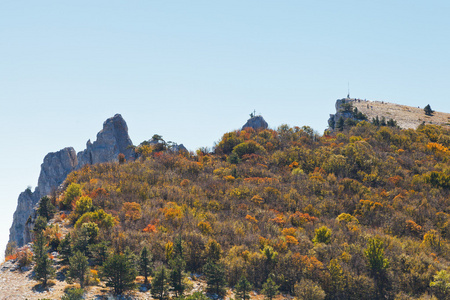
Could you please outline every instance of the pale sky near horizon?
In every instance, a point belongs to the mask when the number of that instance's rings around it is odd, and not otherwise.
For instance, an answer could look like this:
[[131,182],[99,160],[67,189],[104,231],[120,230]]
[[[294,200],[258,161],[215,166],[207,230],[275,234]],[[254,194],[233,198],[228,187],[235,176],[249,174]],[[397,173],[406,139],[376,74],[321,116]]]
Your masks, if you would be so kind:
[[0,258],[6,243],[19,193],[29,186],[36,187],[42,160],[46,154],[72,145],[77,151],[83,150],[88,139],[94,140],[104,120],[120,112],[127,122],[131,139],[136,145],[158,132],[165,139],[184,144],[190,150],[212,146],[224,133],[241,127],[255,108],[273,129],[284,123],[294,126],[309,125],[321,134],[326,127],[329,114],[334,112],[335,99],[346,97],[348,81],[352,97],[424,107],[428,103],[434,110],[450,112],[449,90],[450,76],[450,3],[446,1],[261,1],[152,1],[148,0],[124,1],[36,1],[4,0],[0,4],[0,145]]

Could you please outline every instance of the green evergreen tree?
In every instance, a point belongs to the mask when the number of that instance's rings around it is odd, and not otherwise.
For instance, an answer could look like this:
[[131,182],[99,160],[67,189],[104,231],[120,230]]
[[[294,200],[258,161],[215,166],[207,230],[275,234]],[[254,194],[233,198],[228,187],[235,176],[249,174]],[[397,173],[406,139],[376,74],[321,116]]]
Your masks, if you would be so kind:
[[280,286],[276,284],[275,279],[274,281],[274,276],[272,273],[268,278],[266,282],[262,285],[262,294],[264,294],[266,300],[271,300],[278,294],[279,288]]
[[182,296],[186,287],[183,281],[184,277],[183,272],[186,266],[186,263],[183,257],[183,249],[182,242],[181,238],[176,238],[173,249],[172,257],[169,262],[172,269],[170,273],[170,280],[172,289],[175,293],[177,297]]
[[336,123],[335,128],[340,131],[343,131],[344,127],[345,120],[344,119],[341,115],[340,117]]
[[152,257],[150,253],[149,255],[148,248],[144,246],[140,254],[138,263],[140,275],[144,276],[144,284],[149,284],[148,277],[151,273],[151,261]]
[[391,118],[391,120],[390,118],[387,122],[387,126],[392,127],[397,127],[397,121],[395,121],[395,120]]
[[374,124],[376,126],[380,126],[380,121],[378,115],[375,117],[377,118],[373,118],[372,120],[372,124]]
[[61,241],[58,247],[58,251],[62,260],[61,259],[61,264],[65,265],[69,264],[69,260],[72,255],[72,247],[71,243],[72,243],[71,235],[69,232]]
[[93,259],[93,262],[95,265],[102,266],[105,261],[107,260],[108,256],[108,248],[110,243],[107,241],[102,241],[102,242],[88,246],[88,250]]
[[155,274],[152,281],[151,293],[153,297],[160,300],[167,299],[169,295],[169,281],[168,272],[165,267],[161,267]]
[[106,281],[106,285],[113,288],[116,295],[121,294],[127,290],[133,289],[135,286],[134,282],[137,273],[135,267],[130,262],[129,258],[124,254],[114,254],[106,260],[101,269],[101,275]]
[[98,235],[99,229],[97,224],[92,222],[88,222],[82,224],[81,228],[78,233],[75,242],[74,248],[84,253],[85,257],[90,255],[89,250],[89,245],[94,244]]
[[52,265],[53,264],[49,257],[48,252],[49,248],[46,244],[46,241],[42,234],[39,234],[35,240],[33,249],[34,251],[34,258],[35,264],[34,269],[35,275],[35,279],[42,281],[42,287],[46,287],[49,279],[53,278],[55,271]]
[[246,278],[247,277],[242,276],[238,282],[235,288],[236,289],[235,296],[236,294],[236,299],[246,300],[250,299],[250,292],[252,287],[250,283]]
[[90,270],[88,262],[88,260],[84,254],[79,251],[77,251],[69,260],[69,273],[68,271],[69,277],[70,277],[79,281],[81,289],[82,288],[83,288]]
[[39,206],[37,211],[38,215],[42,216],[42,217],[46,218],[47,221],[50,220],[53,216],[55,212],[55,206],[51,203],[51,199],[47,196],[45,196],[40,199]]
[[33,232],[37,235],[41,234],[46,228],[47,226],[47,220],[46,218],[42,216],[38,216],[36,220],[33,228]]
[[223,264],[209,260],[204,267],[204,273],[206,277],[207,287],[207,292],[210,293],[215,294],[222,297],[225,293],[225,287],[226,283],[225,278],[225,273]]

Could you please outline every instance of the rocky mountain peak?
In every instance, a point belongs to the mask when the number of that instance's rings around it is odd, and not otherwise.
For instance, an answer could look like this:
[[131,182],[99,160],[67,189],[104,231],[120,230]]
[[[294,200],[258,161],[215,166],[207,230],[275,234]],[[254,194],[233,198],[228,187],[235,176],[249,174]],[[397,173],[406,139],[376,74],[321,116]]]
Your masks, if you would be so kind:
[[242,127],[242,131],[243,130],[248,127],[250,127],[254,129],[259,129],[261,128],[266,129],[268,128],[268,124],[261,115],[257,115],[259,116],[253,116],[249,119],[247,121]]
[[78,164],[77,169],[87,164],[93,164],[113,161],[117,161],[120,153],[124,154],[127,160],[134,158],[134,152],[131,146],[133,145],[128,133],[128,128],[126,123],[120,114],[116,114],[115,116],[106,120],[103,124],[103,128],[97,135],[97,139],[93,143],[89,140],[84,151],[77,153]]
[[71,146],[58,151],[49,153],[45,157],[41,167],[41,171],[36,189],[32,192],[28,189],[19,195],[17,207],[13,219],[13,223],[10,229],[10,236],[9,241],[14,243],[19,247],[29,242],[31,238],[30,229],[27,222],[30,216],[34,216],[34,211],[37,204],[42,197],[48,195],[59,186],[63,183],[69,173],[87,164],[92,164],[118,161],[118,155],[122,152],[127,160],[134,159],[134,154],[133,145],[128,133],[128,128],[126,123],[120,114],[116,114],[115,116],[106,120],[103,124],[103,128],[97,135],[97,139],[93,143],[89,140],[86,145],[86,149],[77,154]]

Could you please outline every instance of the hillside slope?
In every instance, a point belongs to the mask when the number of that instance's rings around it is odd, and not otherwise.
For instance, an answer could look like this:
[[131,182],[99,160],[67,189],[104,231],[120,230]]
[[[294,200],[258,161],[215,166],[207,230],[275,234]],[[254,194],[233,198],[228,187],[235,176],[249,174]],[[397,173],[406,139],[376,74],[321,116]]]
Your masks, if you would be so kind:
[[[434,125],[421,125],[415,131],[362,123],[339,132],[318,137],[311,128],[280,126],[277,130],[248,128],[224,134],[213,153],[176,153],[168,151],[163,142],[155,145],[143,143],[136,148],[137,160],[88,165],[68,175],[62,190],[50,200],[58,209],[51,222],[34,230],[36,237],[40,233],[48,241],[57,271],[56,282],[59,290],[68,283],[67,259],[79,251],[89,259],[92,278],[86,281],[86,293],[111,294],[113,290],[107,285],[107,273],[111,260],[123,258],[129,264],[126,270],[132,270],[145,247],[152,255],[152,284],[156,285],[162,267],[179,273],[188,292],[189,285],[203,283],[204,291],[222,294],[225,288],[236,290],[245,277],[256,292],[260,294],[272,279],[275,294],[296,295],[301,298],[304,293],[313,293],[318,299],[444,299],[450,297],[449,290],[440,287],[449,284],[450,254],[450,130]],[[141,276],[136,280],[142,291],[130,287],[135,298],[150,298],[152,293],[143,288]],[[0,275],[0,289],[6,289],[8,276],[4,272],[20,275],[20,271],[9,268]],[[15,253],[11,250],[10,259],[23,253],[24,249]],[[176,284],[171,281],[170,286],[175,290]]]

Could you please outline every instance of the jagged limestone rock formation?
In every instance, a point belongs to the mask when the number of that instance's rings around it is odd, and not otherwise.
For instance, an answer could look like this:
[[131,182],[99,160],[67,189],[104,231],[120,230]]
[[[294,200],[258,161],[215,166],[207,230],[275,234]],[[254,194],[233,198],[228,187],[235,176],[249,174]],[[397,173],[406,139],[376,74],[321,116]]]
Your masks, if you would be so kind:
[[43,164],[41,166],[41,170],[39,178],[38,183],[39,196],[42,197],[51,193],[54,188],[58,186],[62,183],[61,178],[65,178],[78,164],[76,152],[72,147],[68,147],[54,153],[50,153],[45,156]]
[[264,129],[268,128],[268,124],[264,119],[262,116],[255,116],[253,117],[252,117],[246,122],[244,126],[242,126],[242,130],[243,130],[247,127],[250,127],[254,129],[258,129],[262,128]]
[[41,165],[41,170],[38,182],[38,186],[33,193],[29,188],[19,195],[17,208],[14,214],[13,221],[10,231],[10,242],[14,241],[17,246],[21,246],[29,241],[30,236],[27,232],[27,227],[28,219],[33,213],[35,206],[42,197],[51,193],[53,189],[59,186],[70,172],[72,172],[77,164],[76,152],[73,148],[69,147],[56,152],[53,152],[46,155],[42,164]]
[[134,158],[134,151],[131,146],[133,145],[128,135],[128,129],[125,121],[120,114],[116,114],[114,117],[110,118],[104,122],[102,130],[97,135],[97,140],[93,143],[89,140],[84,151],[77,153],[78,163],[78,168],[80,168],[86,164],[93,164],[114,161],[118,161],[118,156],[120,153],[124,154],[127,160]]
[[77,154],[73,148],[69,147],[56,152],[47,154],[41,166],[41,170],[37,186],[34,192],[28,189],[20,194],[10,230],[9,242],[15,242],[16,246],[22,246],[30,241],[33,221],[36,206],[42,197],[49,194],[60,186],[66,178],[69,173],[87,164],[91,164],[107,162],[118,161],[118,154],[123,153],[127,160],[134,158],[133,144],[128,134],[128,129],[126,123],[120,114],[116,114],[114,117],[110,118],[104,122],[103,128],[97,135],[97,140],[92,144],[89,140],[87,144],[87,149]]

